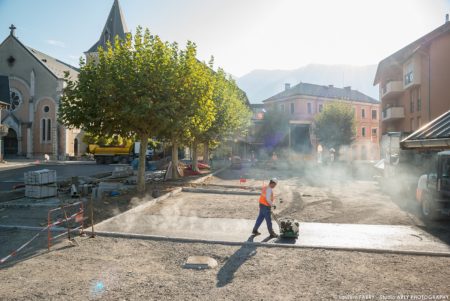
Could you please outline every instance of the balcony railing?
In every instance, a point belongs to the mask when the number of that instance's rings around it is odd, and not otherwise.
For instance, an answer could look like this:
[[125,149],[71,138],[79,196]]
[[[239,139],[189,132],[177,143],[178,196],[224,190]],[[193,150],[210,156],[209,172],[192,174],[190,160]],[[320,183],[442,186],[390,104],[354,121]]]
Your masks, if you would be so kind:
[[395,107],[390,107],[383,110],[382,115],[382,121],[386,121],[400,119],[405,118],[404,107],[397,106]]
[[392,97],[398,96],[399,94],[403,93],[403,86],[402,81],[391,81],[387,83],[386,84],[382,89],[382,96],[381,94],[382,99],[386,99]]

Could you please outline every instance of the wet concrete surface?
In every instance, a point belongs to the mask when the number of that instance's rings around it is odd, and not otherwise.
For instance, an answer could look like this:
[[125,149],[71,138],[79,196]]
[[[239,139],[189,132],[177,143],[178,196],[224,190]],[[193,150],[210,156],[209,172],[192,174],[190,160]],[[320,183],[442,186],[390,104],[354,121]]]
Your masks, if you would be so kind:
[[[264,222],[260,229],[262,235],[255,237],[250,236],[255,220],[241,219],[215,218],[204,218],[181,216],[147,215],[139,211],[132,214],[126,213],[96,225],[96,231],[114,232],[200,240],[226,242],[265,242],[277,244],[289,244],[300,247],[378,251],[406,253],[410,252],[428,254],[437,253],[450,255],[450,248],[447,244],[418,228],[413,226],[372,225],[356,224],[308,223],[300,223],[300,237],[296,240],[274,239],[269,240],[266,226]],[[278,228],[274,222],[274,229],[278,232]]]

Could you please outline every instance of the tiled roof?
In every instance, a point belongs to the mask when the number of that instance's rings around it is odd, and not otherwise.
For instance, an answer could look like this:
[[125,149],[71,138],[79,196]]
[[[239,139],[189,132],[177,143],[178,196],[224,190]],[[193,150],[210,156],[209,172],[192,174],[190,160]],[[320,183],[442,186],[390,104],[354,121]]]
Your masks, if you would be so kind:
[[46,66],[48,70],[54,74],[58,78],[64,78],[64,72],[69,71],[71,79],[76,79],[78,75],[79,71],[77,68],[63,62],[57,59],[47,55],[30,47],[25,46],[36,59]]
[[250,107],[253,108],[264,108],[264,104],[250,104]]
[[438,117],[422,127],[401,141],[401,147],[405,149],[418,148],[450,148],[450,111],[447,112]]
[[331,86],[327,86],[305,83],[299,83],[299,84],[275,95],[263,101],[263,102],[267,102],[276,100],[292,96],[303,95],[320,97],[343,100],[347,100],[363,102],[377,104],[379,104],[379,101],[356,90],[353,90],[349,87],[343,88],[339,88]]

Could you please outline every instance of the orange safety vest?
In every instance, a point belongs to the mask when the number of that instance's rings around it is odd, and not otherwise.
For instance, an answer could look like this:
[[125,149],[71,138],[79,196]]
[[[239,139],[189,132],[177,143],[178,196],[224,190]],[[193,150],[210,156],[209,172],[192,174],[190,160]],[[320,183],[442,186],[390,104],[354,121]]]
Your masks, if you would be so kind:
[[[266,196],[267,186],[264,186],[262,189],[262,191],[259,199],[259,203],[265,206],[270,206],[267,200]],[[271,201],[273,205],[274,196],[273,189],[272,191],[271,200]]]

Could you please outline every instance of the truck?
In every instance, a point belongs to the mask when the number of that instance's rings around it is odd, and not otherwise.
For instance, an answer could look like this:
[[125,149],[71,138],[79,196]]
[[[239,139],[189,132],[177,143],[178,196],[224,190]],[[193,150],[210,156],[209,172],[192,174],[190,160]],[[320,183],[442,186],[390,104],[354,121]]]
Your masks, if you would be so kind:
[[422,214],[426,219],[432,220],[436,220],[444,216],[450,216],[450,151],[442,151],[437,154],[435,168],[428,173],[423,175],[419,178],[416,195],[416,198],[420,206]]
[[[102,146],[95,144],[89,144],[89,152],[93,155],[95,160],[97,164],[111,164],[116,163],[129,164],[134,158],[138,158],[139,156],[140,142],[136,142],[132,143],[127,143],[123,145],[119,146]],[[147,150],[147,160],[153,155],[153,151],[150,147]]]

